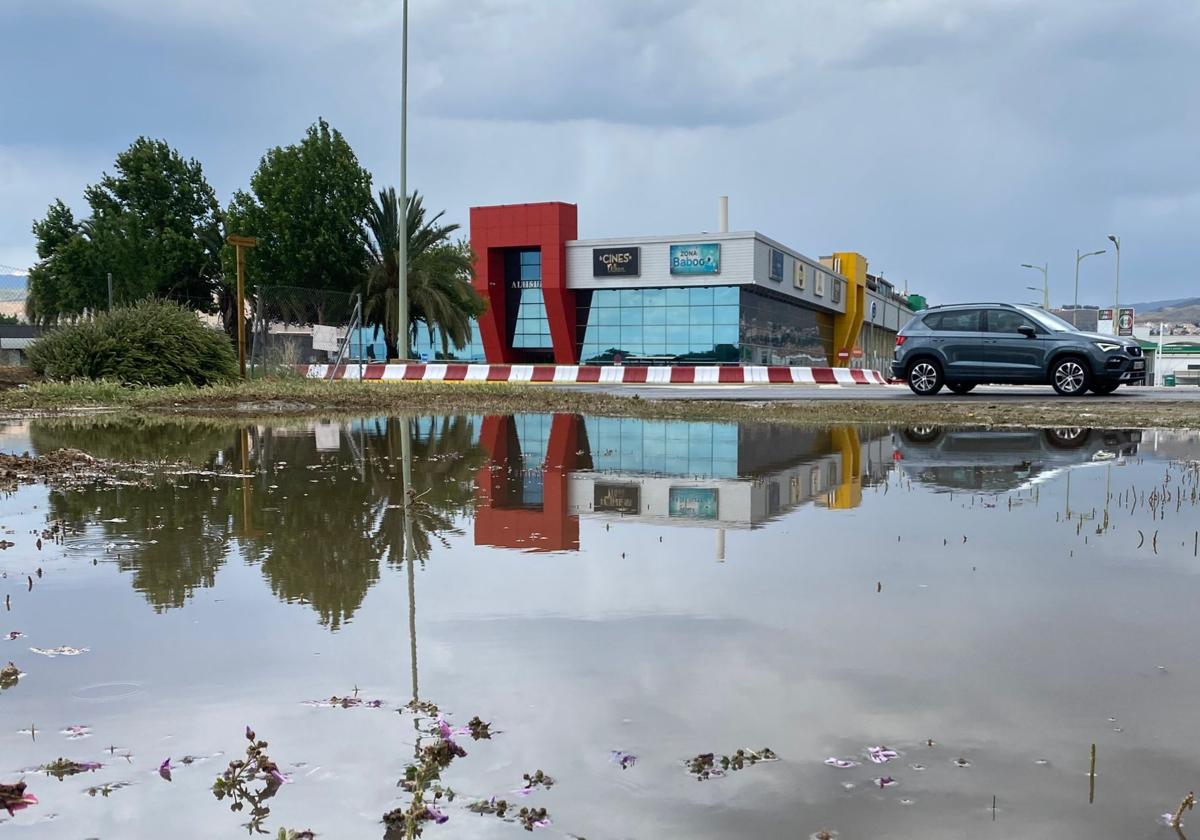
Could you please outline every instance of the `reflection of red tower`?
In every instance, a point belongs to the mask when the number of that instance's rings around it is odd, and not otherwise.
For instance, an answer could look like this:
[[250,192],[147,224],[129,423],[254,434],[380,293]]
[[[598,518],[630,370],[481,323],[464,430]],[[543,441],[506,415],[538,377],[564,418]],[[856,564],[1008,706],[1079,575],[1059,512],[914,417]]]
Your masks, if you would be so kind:
[[541,254],[541,285],[551,336],[554,360],[558,364],[578,364],[578,348],[576,342],[576,309],[574,293],[566,287],[566,241],[577,239],[577,206],[560,202],[476,207],[470,209],[470,240],[475,259],[474,287],[487,303],[487,308],[478,321],[487,361],[494,364],[522,362],[521,351],[512,347],[509,323],[516,313],[509,313],[504,271],[504,254],[513,249],[537,248]]
[[[527,464],[522,462],[517,428],[513,416],[489,416],[484,418],[481,433],[481,443],[490,456],[489,463],[478,472],[476,482],[475,544],[539,551],[579,550],[579,517],[568,514],[568,476],[577,466],[580,447],[582,417],[572,414],[555,414],[552,419],[544,464]],[[542,469],[542,503],[537,507],[526,505],[514,483],[514,471],[520,469]]]

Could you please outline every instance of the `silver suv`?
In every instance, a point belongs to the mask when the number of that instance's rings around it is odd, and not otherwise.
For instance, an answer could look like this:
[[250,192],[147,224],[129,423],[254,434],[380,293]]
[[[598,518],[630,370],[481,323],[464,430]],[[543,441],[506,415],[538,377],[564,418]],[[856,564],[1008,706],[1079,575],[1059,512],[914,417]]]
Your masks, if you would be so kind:
[[938,393],[944,385],[956,394],[965,394],[981,383],[1050,384],[1060,395],[1079,396],[1089,391],[1109,395],[1121,384],[1144,383],[1146,372],[1142,350],[1134,339],[1078,331],[1073,325],[1037,307],[995,303],[938,306],[919,312],[898,333],[892,365],[892,377],[905,379],[914,393],[925,397]]

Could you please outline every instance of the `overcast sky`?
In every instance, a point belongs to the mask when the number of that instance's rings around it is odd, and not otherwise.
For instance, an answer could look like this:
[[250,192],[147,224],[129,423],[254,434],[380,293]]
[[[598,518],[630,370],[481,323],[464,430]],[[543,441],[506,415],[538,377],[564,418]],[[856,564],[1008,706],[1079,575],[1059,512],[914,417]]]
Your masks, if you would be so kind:
[[[555,200],[579,204],[581,237],[683,233],[714,228],[718,194],[730,195],[732,229],[755,229],[811,256],[852,249],[867,255],[871,269],[938,302],[968,298],[1028,300],[1041,277],[1017,264],[1048,261],[1054,302],[1071,300],[1075,249],[1099,250],[1110,232],[1121,234],[1123,302],[1200,294],[1197,257],[1200,205],[1200,4],[1193,0],[510,0],[411,0],[409,181],[455,221],[465,222],[470,205]],[[400,0],[0,0],[0,264],[26,267],[35,259],[30,224],[56,196],[81,209],[81,193],[138,134],[161,138],[202,163],[223,204],[248,178],[267,147],[295,142],[319,115],[341,129],[379,185],[396,184],[398,171]],[[1084,261],[1081,302],[1111,303],[1115,268],[1110,254]]]

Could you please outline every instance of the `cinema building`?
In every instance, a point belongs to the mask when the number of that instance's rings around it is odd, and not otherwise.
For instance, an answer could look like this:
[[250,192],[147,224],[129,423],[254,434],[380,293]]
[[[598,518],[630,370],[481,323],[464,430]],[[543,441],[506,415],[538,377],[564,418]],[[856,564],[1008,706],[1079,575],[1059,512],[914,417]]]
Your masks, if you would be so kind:
[[[577,206],[559,202],[471,208],[470,239],[476,258],[475,287],[488,305],[478,324],[478,343],[454,355],[458,360],[534,364],[718,364],[883,367],[890,358],[895,334],[913,313],[908,300],[880,278],[868,274],[867,259],[854,251],[838,252],[815,259],[757,232],[719,232],[666,236],[578,239]],[[436,342],[426,348],[433,359],[440,356]]]

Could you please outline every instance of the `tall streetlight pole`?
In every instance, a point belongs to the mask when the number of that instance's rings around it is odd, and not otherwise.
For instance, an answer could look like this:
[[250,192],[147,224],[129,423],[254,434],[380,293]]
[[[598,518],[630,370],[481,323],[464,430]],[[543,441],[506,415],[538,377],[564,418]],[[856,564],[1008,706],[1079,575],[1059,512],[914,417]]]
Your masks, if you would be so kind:
[[1113,313],[1113,334],[1117,336],[1120,332],[1119,324],[1120,320],[1119,298],[1120,278],[1120,237],[1114,234],[1110,234],[1107,238],[1114,244],[1116,252],[1116,276],[1115,295]]
[[[1043,275],[1043,285],[1042,289],[1043,295],[1043,309],[1050,310],[1050,299],[1048,283],[1048,262],[1041,266],[1030,264],[1021,264],[1021,268],[1040,270]],[[1036,287],[1027,287],[1028,289],[1037,291]]]
[[1081,254],[1078,248],[1077,250],[1075,269],[1075,281],[1074,308],[1072,311],[1072,325],[1077,327],[1077,322],[1079,283],[1079,274],[1081,261],[1091,256],[1101,255],[1107,252],[1103,249],[1097,251]]
[[397,313],[398,320],[397,347],[401,360],[406,360],[409,354],[408,335],[409,312],[408,291],[408,247],[406,174],[408,42],[408,0],[402,0],[402,50],[400,145],[399,212],[398,284]]

